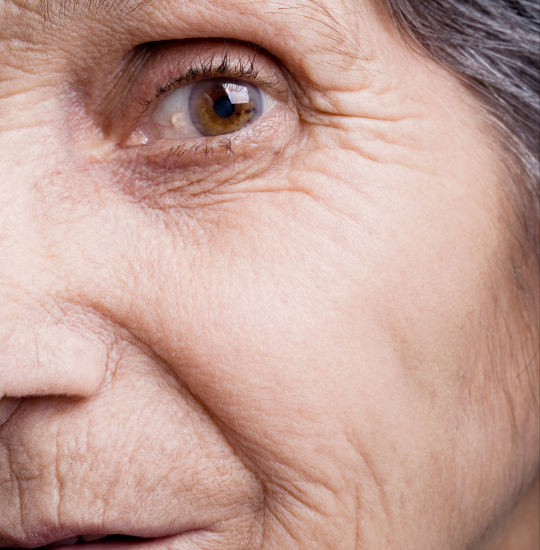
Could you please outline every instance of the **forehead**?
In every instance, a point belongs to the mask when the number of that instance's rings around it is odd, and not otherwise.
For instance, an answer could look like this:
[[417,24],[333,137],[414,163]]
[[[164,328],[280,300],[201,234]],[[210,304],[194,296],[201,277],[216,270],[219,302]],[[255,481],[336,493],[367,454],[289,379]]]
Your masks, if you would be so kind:
[[359,40],[355,23],[358,16],[367,10],[366,0],[349,6],[349,0],[263,0],[230,2],[226,0],[200,0],[198,2],[167,0],[0,0],[0,34],[9,37],[16,33],[20,37],[22,33],[39,37],[52,33],[57,34],[75,25],[92,24],[113,25],[120,28],[139,27],[152,23],[164,25],[174,23],[180,28],[192,29],[200,24],[210,27],[221,24],[225,20],[229,20],[239,32],[256,20],[275,28],[286,36],[292,32],[298,37],[305,37],[312,31],[317,32],[322,49],[333,42],[332,49],[347,51],[349,55],[358,50]]
[[[365,87],[360,81],[370,77],[369,63],[380,55],[373,46],[379,26],[373,24],[374,19],[385,20],[379,6],[366,0],[354,3],[350,0],[257,0],[253,1],[207,0],[190,1],[166,0],[0,0],[0,55],[8,62],[0,63],[0,87],[15,76],[18,80],[20,70],[43,79],[44,74],[64,72],[69,65],[77,65],[83,70],[95,66],[117,67],[124,55],[137,45],[152,42],[189,39],[222,38],[255,44],[278,58],[300,79],[321,89],[342,88],[346,81],[356,89]],[[350,74],[351,69],[355,74],[344,79],[344,71]]]

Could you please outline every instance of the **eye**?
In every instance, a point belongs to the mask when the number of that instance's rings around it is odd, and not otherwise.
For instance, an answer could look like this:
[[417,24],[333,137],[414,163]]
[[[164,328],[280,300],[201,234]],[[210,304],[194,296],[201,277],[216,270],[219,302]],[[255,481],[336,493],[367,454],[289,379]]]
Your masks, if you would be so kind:
[[178,140],[202,137],[219,136],[236,132],[252,124],[273,108],[274,101],[271,95],[259,87],[244,81],[229,79],[208,79],[183,86],[168,94],[159,104],[145,123],[131,138],[138,138],[139,143],[148,143],[159,139]]

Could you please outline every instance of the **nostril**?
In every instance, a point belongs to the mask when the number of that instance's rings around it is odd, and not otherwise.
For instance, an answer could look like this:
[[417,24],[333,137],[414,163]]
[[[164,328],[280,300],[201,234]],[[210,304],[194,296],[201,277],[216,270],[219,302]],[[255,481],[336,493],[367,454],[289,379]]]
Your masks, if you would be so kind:
[[109,343],[103,340],[100,321],[89,320],[81,314],[57,318],[38,310],[4,306],[0,297],[0,396],[15,398],[31,396],[57,396],[88,397],[93,395],[99,390],[106,376],[110,347]]

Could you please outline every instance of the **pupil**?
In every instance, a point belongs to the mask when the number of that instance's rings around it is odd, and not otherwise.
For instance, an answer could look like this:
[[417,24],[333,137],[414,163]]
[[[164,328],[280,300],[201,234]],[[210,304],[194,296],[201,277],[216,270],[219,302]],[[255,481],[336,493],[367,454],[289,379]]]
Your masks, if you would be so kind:
[[227,96],[222,96],[217,99],[214,104],[214,110],[217,115],[222,118],[227,118],[231,116],[235,111],[235,107]]

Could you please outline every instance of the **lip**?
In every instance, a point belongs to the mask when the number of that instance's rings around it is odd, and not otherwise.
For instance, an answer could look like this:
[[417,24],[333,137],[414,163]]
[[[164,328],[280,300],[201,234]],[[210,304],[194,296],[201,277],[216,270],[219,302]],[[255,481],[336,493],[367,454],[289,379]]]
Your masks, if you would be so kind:
[[143,550],[170,550],[174,549],[181,550],[185,548],[185,543],[192,542],[197,538],[208,536],[211,532],[206,529],[190,529],[177,534],[160,537],[149,538],[129,535],[104,535],[106,538],[90,542],[78,542],[74,544],[57,544],[70,538],[69,536],[64,539],[53,541],[42,546],[36,547],[40,550],[56,548],[60,548],[63,550],[81,550],[83,545],[87,550],[126,550],[130,549]]
[[[121,367],[126,369],[112,392],[106,391],[92,398],[75,402],[69,398],[47,397],[24,402],[0,432],[1,439],[12,452],[6,461],[0,460],[0,478],[11,480],[0,487],[0,548],[44,548],[51,545],[62,550],[83,546],[65,540],[91,535],[134,537],[127,541],[109,540],[85,542],[89,550],[193,550],[199,547],[234,546],[260,525],[252,520],[255,501],[259,502],[259,488],[218,429],[174,388],[166,389],[158,376],[154,377],[155,364],[137,357],[133,369],[131,356],[127,354]],[[201,420],[185,421],[189,414],[201,415]],[[129,391],[129,407],[123,400]],[[137,416],[131,411],[137,402]]]

